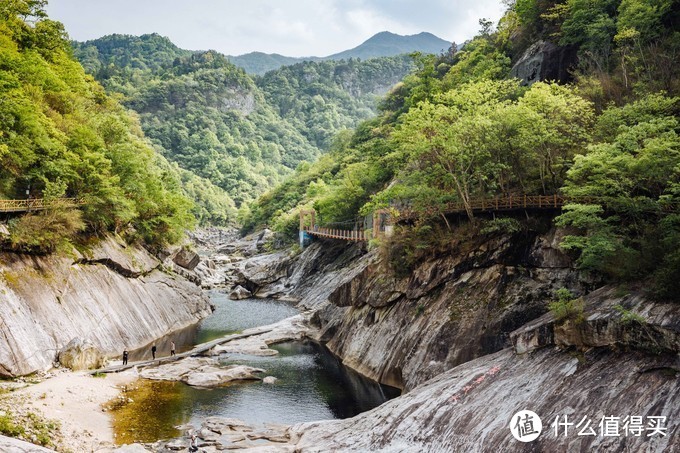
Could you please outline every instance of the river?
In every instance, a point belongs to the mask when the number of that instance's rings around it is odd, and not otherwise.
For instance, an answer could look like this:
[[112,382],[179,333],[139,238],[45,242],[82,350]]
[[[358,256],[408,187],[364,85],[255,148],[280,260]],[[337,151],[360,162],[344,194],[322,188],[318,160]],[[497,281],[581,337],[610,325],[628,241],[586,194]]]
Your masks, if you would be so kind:
[[[214,389],[199,389],[175,382],[141,380],[125,395],[133,401],[113,410],[116,443],[149,442],[181,435],[177,426],[187,425],[200,426],[202,420],[210,416],[233,417],[251,424],[275,423],[288,424],[309,421],[352,417],[399,395],[399,390],[377,384],[343,366],[340,361],[323,346],[312,341],[282,343],[273,346],[280,354],[264,357],[236,354],[220,357],[223,364],[244,364],[265,369],[265,374],[279,378],[275,384],[267,385],[259,381],[241,382]],[[216,307],[213,314],[197,326],[156,341],[161,356],[171,340],[176,342],[179,351],[187,350],[197,344],[248,328],[269,324],[299,313],[291,304],[270,299],[250,299],[234,302],[218,291],[212,291],[208,293]],[[131,353],[134,361],[150,355],[148,347]]]

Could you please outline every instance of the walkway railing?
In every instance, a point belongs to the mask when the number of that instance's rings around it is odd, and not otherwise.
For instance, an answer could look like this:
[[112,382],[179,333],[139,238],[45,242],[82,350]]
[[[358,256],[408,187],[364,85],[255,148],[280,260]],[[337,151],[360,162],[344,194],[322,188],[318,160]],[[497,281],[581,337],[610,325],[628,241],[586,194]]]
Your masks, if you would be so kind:
[[366,241],[369,239],[363,230],[352,230],[332,229],[315,226],[313,227],[303,227],[303,231],[313,236],[326,238],[346,240],[351,241]]
[[74,207],[85,204],[83,200],[74,198],[60,198],[52,200],[48,200],[35,198],[36,199],[10,200],[0,200],[0,212],[25,212],[48,209],[47,208],[56,206],[63,207]]
[[[414,218],[419,215],[456,214],[466,214],[469,210],[474,213],[485,212],[497,212],[527,209],[538,209],[553,210],[562,208],[566,203],[596,203],[598,199],[590,197],[568,197],[561,195],[509,195],[500,197],[488,198],[476,198],[469,200],[468,204],[461,202],[453,202],[448,204],[443,208],[436,209],[434,208],[417,211],[411,208],[402,208],[397,211],[396,220],[406,220]],[[313,211],[303,211],[300,218],[301,231],[313,236],[334,239],[353,241],[366,241],[379,235],[384,226],[374,225],[373,234],[359,230],[347,230],[327,228],[315,225],[315,216]],[[311,226],[305,225],[304,217],[311,214]]]

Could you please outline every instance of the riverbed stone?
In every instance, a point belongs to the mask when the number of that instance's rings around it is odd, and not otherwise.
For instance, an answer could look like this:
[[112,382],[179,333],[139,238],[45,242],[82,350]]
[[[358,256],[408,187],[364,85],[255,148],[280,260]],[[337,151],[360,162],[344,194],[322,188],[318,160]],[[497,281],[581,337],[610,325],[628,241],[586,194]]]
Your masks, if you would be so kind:
[[120,447],[113,450],[113,453],[149,453],[150,450],[145,447],[142,444],[136,443],[134,444],[124,445]]
[[189,444],[186,440],[182,439],[175,439],[165,444],[165,448],[172,451],[179,451],[184,450],[188,448]]
[[267,376],[263,378],[262,382],[265,384],[275,384],[278,380],[276,377],[272,376]]
[[236,380],[258,380],[262,379],[256,374],[264,372],[264,370],[243,365],[233,365],[223,368],[212,368],[208,370],[200,369],[190,373],[186,376],[183,376],[181,380],[190,386],[201,387],[215,387]]
[[239,300],[246,299],[252,297],[252,293],[247,289],[240,285],[238,285],[230,292],[229,297],[234,300]]
[[269,348],[270,345],[287,341],[296,340],[301,340],[309,335],[312,330],[310,323],[311,312],[306,312],[290,317],[273,324],[243,331],[243,334],[246,334],[259,331],[263,331],[263,333],[232,341],[216,346],[211,350],[211,354],[215,355],[219,355],[227,353],[240,353],[261,356],[266,356],[279,354],[276,350]]
[[175,255],[172,260],[178,265],[184,268],[189,270],[193,270],[198,265],[201,260],[199,255],[195,252],[183,246]]
[[64,366],[73,370],[82,370],[100,368],[105,364],[105,359],[102,353],[91,341],[81,337],[77,337],[72,339],[69,343],[60,350],[59,355],[59,363]]
[[197,357],[190,357],[167,364],[155,367],[150,367],[145,369],[140,372],[140,376],[147,379],[156,380],[181,381],[191,386],[200,387],[213,387],[237,380],[260,380],[258,373],[264,372],[264,370],[243,365],[239,365],[221,366],[217,360],[211,358]]

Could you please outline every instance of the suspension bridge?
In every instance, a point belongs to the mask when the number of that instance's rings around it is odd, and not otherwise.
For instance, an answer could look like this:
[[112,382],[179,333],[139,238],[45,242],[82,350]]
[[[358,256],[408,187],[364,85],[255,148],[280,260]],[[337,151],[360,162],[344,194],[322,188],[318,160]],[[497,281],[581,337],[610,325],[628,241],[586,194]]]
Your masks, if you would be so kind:
[[60,198],[47,200],[43,198],[31,198],[29,199],[10,199],[0,200],[0,212],[10,213],[13,212],[26,212],[43,210],[52,207],[75,207],[86,204],[82,199],[72,198]]
[[449,203],[442,209],[428,209],[417,211],[409,207],[398,209],[382,209],[374,212],[371,220],[372,228],[364,228],[365,222],[353,221],[354,229],[344,229],[331,226],[321,226],[316,224],[316,214],[314,210],[300,210],[300,240],[302,246],[312,237],[334,239],[357,242],[365,241],[385,235],[390,235],[394,222],[412,219],[420,215],[433,216],[439,214],[459,214],[493,212],[506,212],[529,209],[534,210],[553,210],[560,209],[569,202],[592,203],[598,201],[593,198],[580,197],[576,198],[559,195],[510,195],[490,198],[478,198],[470,199],[468,203],[458,202]]

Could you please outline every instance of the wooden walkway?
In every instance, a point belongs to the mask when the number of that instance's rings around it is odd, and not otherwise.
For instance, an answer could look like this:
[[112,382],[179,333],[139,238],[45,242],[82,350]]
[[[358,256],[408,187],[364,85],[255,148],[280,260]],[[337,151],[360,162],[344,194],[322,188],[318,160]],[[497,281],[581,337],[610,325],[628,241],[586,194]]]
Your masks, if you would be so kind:
[[[590,203],[597,202],[596,198],[576,197],[568,197],[560,195],[511,195],[500,197],[471,199],[469,203],[470,210],[474,213],[511,211],[528,209],[551,210],[561,209],[566,203]],[[301,230],[309,235],[317,237],[350,241],[367,241],[373,237],[377,237],[375,233],[371,235],[362,229],[356,230],[346,230],[322,227],[318,225],[305,226],[301,217]],[[396,221],[412,219],[423,214],[431,216],[439,214],[463,214],[467,213],[465,204],[461,202],[453,202],[446,205],[444,209],[419,211],[407,208],[396,210]],[[312,221],[316,218],[312,215]]]
[[106,373],[115,373],[127,370],[136,367],[156,366],[176,361],[185,358],[201,354],[211,349],[216,346],[232,341],[266,333],[274,330],[270,328],[268,329],[260,329],[241,334],[233,334],[208,342],[197,345],[191,350],[171,356],[160,357],[154,360],[150,360],[130,362],[126,365],[116,365],[89,371],[91,375]]
[[10,200],[0,200],[0,212],[25,212],[43,210],[50,207],[75,207],[85,204],[83,200],[74,198],[60,198],[46,202],[45,199],[36,199]]

